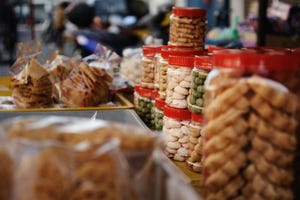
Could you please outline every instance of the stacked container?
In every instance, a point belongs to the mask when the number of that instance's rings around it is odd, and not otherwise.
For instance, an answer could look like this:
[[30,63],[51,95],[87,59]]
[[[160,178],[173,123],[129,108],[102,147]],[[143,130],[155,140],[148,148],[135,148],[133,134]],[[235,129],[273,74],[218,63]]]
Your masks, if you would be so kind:
[[142,75],[140,84],[141,86],[142,87],[150,89],[154,89],[154,85],[155,69],[155,55],[157,51],[158,46],[143,46],[142,65]]
[[164,111],[165,101],[161,99],[157,98],[156,97],[155,102],[154,116],[155,130],[160,131],[161,131],[163,127],[163,123]]
[[206,27],[206,10],[197,8],[183,7],[173,7],[171,16],[170,17],[170,26],[169,41],[169,45],[176,46],[185,46],[192,47],[197,49],[204,50],[205,35]]
[[[211,199],[294,199],[293,186],[298,180],[299,158],[297,153],[299,149],[299,144],[297,140],[299,134],[300,70],[299,55],[287,51],[243,50],[226,50],[213,53],[214,69],[209,73],[205,86],[207,101],[205,98],[205,115],[207,122],[205,126],[203,169],[203,182],[206,198]],[[294,188],[299,188],[296,184]]]

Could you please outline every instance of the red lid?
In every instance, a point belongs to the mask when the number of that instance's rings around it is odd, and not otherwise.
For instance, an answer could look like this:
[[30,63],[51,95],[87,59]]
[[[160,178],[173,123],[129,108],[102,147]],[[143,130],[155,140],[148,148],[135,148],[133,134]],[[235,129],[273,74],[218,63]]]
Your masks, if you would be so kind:
[[196,68],[201,69],[208,70],[208,71],[212,69],[212,57],[208,56],[195,56],[195,60],[194,64]]
[[212,45],[208,47],[208,54],[211,55],[212,55],[212,54],[214,51],[227,49],[228,48],[217,46]]
[[139,86],[135,86],[135,90],[139,95],[143,97],[152,98],[152,96],[153,90],[152,89],[144,88]]
[[193,121],[202,123],[204,120],[204,116],[202,114],[198,114],[192,113],[191,116],[191,120]]
[[169,56],[169,60],[168,61],[169,65],[173,65],[183,67],[192,67],[190,68],[194,67],[194,60],[195,56]]
[[152,57],[155,56],[156,51],[157,53],[158,47],[159,46],[144,46],[142,47],[143,53],[143,55]]
[[161,56],[165,59],[169,59],[169,56],[181,56],[198,55],[204,55],[205,53],[204,51],[198,50],[192,48],[184,47],[167,47],[169,48],[165,48],[161,49]]
[[154,99],[156,99],[158,96],[158,91],[156,90],[152,90],[151,98]]
[[217,67],[233,68],[237,68],[256,71],[272,70],[281,71],[290,71],[299,70],[299,59],[296,54],[289,53],[285,51],[263,51],[257,50],[259,51],[237,50],[222,50],[214,53],[212,57],[213,57],[213,65]]
[[165,102],[164,100],[157,98],[156,97],[155,104],[155,105],[158,109],[163,110],[164,110]]
[[187,17],[205,17],[206,15],[206,11],[207,10],[198,8],[192,7],[173,7],[172,9],[172,13],[178,16]]
[[168,117],[180,120],[190,120],[191,118],[191,112],[187,109],[183,109],[173,108],[166,105],[165,104],[164,110],[164,114],[167,118]]

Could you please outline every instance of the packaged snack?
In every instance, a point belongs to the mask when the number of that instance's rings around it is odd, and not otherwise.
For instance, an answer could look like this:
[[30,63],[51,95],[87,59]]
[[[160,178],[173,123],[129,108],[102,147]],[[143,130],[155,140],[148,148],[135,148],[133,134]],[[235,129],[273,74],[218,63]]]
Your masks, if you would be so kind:
[[194,66],[194,56],[170,56],[169,59],[169,64],[167,72],[167,78],[166,101],[166,105],[171,106],[169,107],[184,109],[188,108],[188,103],[187,99],[191,85],[192,81],[192,70]]
[[181,46],[187,46],[202,50],[204,50],[204,46],[206,27],[206,10],[198,8],[180,7],[173,7],[171,16],[170,17],[170,24],[169,45],[176,46],[180,45]]
[[[1,175],[0,184],[0,199],[10,199],[11,191],[12,191],[13,179],[13,163],[11,158],[9,154],[5,149],[1,148],[0,151],[0,177]],[[3,147],[2,145],[4,144],[1,144],[2,148]]]
[[189,168],[190,169],[195,172],[201,172],[202,166],[203,145],[203,141],[204,135],[203,137],[204,118],[202,114],[198,114],[192,113],[191,118],[191,122],[189,128],[189,147],[188,158],[186,161]]
[[188,128],[190,123],[191,115],[190,111],[186,109],[179,109],[170,107],[166,105],[164,109],[163,130],[163,135],[165,146],[165,152],[167,156],[177,161],[185,161],[188,155],[189,143],[189,130]]
[[188,106],[189,110],[193,113],[203,113],[204,101],[204,85],[207,75],[212,68],[212,62],[211,57],[205,56],[196,56],[195,59],[195,67],[193,68],[192,75],[192,82],[190,92],[190,94],[188,98]]
[[258,198],[265,199],[294,199],[293,188],[298,178],[294,171],[297,167],[297,155],[298,143],[296,135],[299,121],[297,114],[299,110],[299,78],[299,60],[298,56],[285,51],[245,50],[224,50],[213,53],[214,69],[209,73],[205,86],[205,95],[208,99],[205,103],[205,116],[207,120],[205,127],[203,163],[203,181],[206,197],[210,199]]
[[150,89],[154,89],[154,68],[155,62],[154,58],[157,51],[157,46],[143,46],[143,50],[142,65],[143,68],[142,73],[141,84],[140,82],[141,87],[147,88]]
[[164,111],[165,101],[158,98],[156,98],[155,101],[154,115],[155,119],[154,117],[155,126],[155,130],[160,131],[162,130],[163,124]]

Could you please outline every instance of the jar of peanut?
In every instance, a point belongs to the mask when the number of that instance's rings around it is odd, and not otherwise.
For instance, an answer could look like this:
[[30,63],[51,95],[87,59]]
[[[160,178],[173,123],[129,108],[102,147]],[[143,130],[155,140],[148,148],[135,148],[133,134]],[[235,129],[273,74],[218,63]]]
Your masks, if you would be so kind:
[[142,65],[142,75],[140,84],[141,86],[142,87],[150,89],[154,89],[154,81],[155,73],[154,75],[155,60],[154,60],[156,52],[157,52],[157,46],[143,46]]

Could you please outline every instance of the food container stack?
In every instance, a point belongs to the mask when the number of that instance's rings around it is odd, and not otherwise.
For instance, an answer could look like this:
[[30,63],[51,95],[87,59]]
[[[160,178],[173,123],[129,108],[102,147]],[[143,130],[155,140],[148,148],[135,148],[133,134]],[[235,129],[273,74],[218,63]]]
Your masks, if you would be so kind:
[[142,75],[140,84],[141,86],[142,87],[150,89],[154,89],[155,68],[155,55],[157,51],[158,47],[156,46],[143,46],[142,53],[143,51],[142,58]]
[[197,8],[179,7],[173,7],[172,12],[170,19],[169,42],[168,44],[172,46],[185,46],[192,47],[196,49],[204,50],[205,35],[206,29],[206,10]]
[[157,131],[161,131],[163,127],[163,121],[164,113],[165,101],[161,99],[157,98],[155,100],[154,116],[155,130]]
[[297,148],[297,129],[299,120],[296,115],[299,110],[299,70],[299,56],[285,51],[225,50],[213,53],[214,69],[209,73],[205,86],[205,117],[207,121],[205,125],[203,161],[203,183],[206,199],[295,199],[292,188],[295,180],[295,167],[294,160]]

